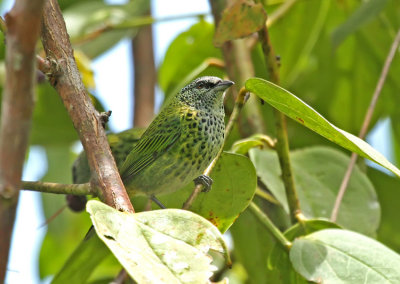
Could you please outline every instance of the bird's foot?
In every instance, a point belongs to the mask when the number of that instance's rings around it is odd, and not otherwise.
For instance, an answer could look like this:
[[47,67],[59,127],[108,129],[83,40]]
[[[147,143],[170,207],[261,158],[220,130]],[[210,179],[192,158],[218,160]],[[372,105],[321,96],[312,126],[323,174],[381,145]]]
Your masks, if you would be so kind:
[[150,197],[152,201],[156,203],[161,209],[166,209],[166,205],[165,207],[154,195],[150,195],[152,196]]
[[207,192],[211,190],[211,188],[213,181],[209,176],[205,175],[201,175],[194,179],[194,182],[196,186],[200,184],[204,186],[202,192]]

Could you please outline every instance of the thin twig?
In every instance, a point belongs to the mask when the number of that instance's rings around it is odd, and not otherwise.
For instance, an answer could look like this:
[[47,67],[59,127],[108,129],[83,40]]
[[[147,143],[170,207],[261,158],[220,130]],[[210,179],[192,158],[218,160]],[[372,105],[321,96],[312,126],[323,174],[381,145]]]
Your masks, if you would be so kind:
[[36,182],[28,181],[22,181],[21,188],[25,190],[57,194],[62,194],[85,195],[96,195],[96,192],[92,190],[90,183],[80,184],[64,184],[48,182],[44,182],[34,181]]
[[[277,138],[276,149],[278,155],[282,173],[282,177],[288,202],[291,220],[294,224],[297,221],[296,216],[298,216],[301,211],[298,197],[295,185],[290,161],[288,136],[287,131],[286,118],[283,113],[275,109],[274,112],[276,127]],[[277,60],[270,42],[267,27],[264,27],[259,33],[259,39],[262,45],[270,80],[278,85],[280,80],[279,73],[279,68]]]
[[[364,139],[367,133],[368,128],[371,121],[374,110],[387,76],[389,70],[392,62],[400,43],[400,29],[399,29],[394,40],[392,44],[389,52],[387,56],[379,78],[373,95],[365,117],[359,134],[359,138]],[[336,222],[339,211],[340,206],[349,182],[351,177],[352,172],[358,157],[357,153],[352,153],[351,158],[349,163],[345,174],[339,189],[331,215],[330,221]]]
[[268,230],[272,235],[286,250],[290,250],[292,244],[284,235],[273,223],[265,213],[253,202],[251,202],[248,208],[250,209],[250,210]]
[[[236,100],[234,109],[226,126],[225,133],[225,141],[227,141],[227,138],[231,132],[233,127],[237,120],[240,112],[244,105],[246,98],[247,92],[243,87],[239,93]],[[203,184],[197,184],[188,199],[184,202],[182,209],[188,210],[203,188]],[[216,164],[223,151],[223,145],[215,158],[209,166],[204,172],[203,174],[209,176]]]

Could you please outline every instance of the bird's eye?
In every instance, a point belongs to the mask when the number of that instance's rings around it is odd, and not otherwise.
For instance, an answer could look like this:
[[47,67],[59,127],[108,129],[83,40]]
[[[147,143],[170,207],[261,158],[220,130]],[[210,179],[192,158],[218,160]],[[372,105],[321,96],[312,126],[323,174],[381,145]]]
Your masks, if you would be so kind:
[[196,89],[201,89],[205,87],[205,83],[203,82],[199,82],[201,83],[198,83],[196,87],[198,88]]

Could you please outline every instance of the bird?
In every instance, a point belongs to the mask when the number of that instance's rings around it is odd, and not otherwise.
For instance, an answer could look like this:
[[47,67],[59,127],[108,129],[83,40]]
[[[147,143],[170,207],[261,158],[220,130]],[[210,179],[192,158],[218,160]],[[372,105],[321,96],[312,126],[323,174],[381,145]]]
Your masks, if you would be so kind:
[[[196,79],[184,87],[176,94],[171,96],[159,113],[144,132],[139,139],[131,136],[131,130],[109,136],[110,145],[114,156],[123,182],[130,198],[139,195],[146,195],[156,201],[155,196],[171,193],[182,188],[192,181],[204,185],[206,191],[211,187],[212,181],[210,177],[202,175],[203,172],[212,161],[223,146],[225,128],[224,119],[225,115],[223,101],[225,91],[235,83],[212,76],[205,76]],[[73,169],[74,181],[79,183],[86,182],[89,176],[87,164],[81,162],[87,158],[81,156],[76,161]],[[82,172],[83,168],[87,172],[84,176]]]

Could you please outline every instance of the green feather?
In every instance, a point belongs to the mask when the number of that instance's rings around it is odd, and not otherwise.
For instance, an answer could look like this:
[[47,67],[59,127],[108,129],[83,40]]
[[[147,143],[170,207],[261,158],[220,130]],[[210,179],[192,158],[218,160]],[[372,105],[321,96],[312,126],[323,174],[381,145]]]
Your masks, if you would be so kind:
[[143,135],[140,140],[135,146],[127,157],[120,170],[122,180],[125,184],[132,179],[134,175],[141,171],[150,165],[171,148],[181,135],[181,114],[171,107],[169,107],[164,109],[150,125]]

